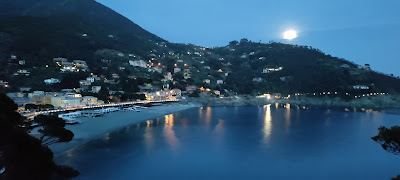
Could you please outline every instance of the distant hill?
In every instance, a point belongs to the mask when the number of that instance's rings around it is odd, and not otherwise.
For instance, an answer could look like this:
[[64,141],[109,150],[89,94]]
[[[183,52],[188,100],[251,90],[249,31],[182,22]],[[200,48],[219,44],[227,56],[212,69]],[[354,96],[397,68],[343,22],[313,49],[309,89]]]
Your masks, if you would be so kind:
[[[43,83],[44,79],[54,77],[68,79],[69,75],[61,74],[57,68],[49,69],[42,69],[46,64],[53,65],[52,59],[56,57],[64,57],[70,59],[81,59],[87,61],[91,71],[100,76],[112,79],[112,74],[119,74],[122,80],[132,76],[150,78],[160,86],[164,83],[160,81],[167,72],[172,72],[175,83],[169,82],[171,86],[183,89],[189,85],[219,90],[223,92],[229,91],[241,94],[262,94],[267,92],[296,93],[345,92],[357,91],[352,86],[359,85],[369,86],[370,90],[357,90],[361,93],[370,92],[400,92],[400,79],[370,70],[368,66],[360,66],[349,61],[331,56],[311,47],[286,44],[272,42],[267,44],[251,42],[245,39],[238,41],[233,41],[228,45],[223,47],[207,48],[189,44],[180,44],[170,43],[147,31],[123,16],[93,0],[1,0],[0,5],[0,65],[6,70],[0,71],[0,79],[9,80],[12,87],[31,86],[39,89],[47,86]],[[162,67],[164,73],[156,75],[150,73],[143,69],[133,68],[127,62],[132,59],[144,60],[154,66]],[[32,71],[32,77],[16,77],[11,75],[17,70],[23,68]],[[26,60],[26,65],[19,65],[14,62],[10,64],[10,55],[17,55],[19,60]],[[108,88],[116,90],[123,90],[130,84],[127,80],[121,86],[116,85]],[[87,74],[75,76],[78,80]],[[174,68],[180,68],[181,72],[174,72]],[[66,83],[63,87],[76,86]],[[102,61],[103,58],[112,61]],[[190,78],[183,77],[190,74]]]

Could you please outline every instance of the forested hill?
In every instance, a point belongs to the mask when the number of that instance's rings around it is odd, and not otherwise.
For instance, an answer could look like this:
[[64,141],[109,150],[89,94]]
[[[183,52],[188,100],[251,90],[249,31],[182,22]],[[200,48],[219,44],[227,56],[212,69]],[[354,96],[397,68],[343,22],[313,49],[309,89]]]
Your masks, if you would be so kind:
[[[132,77],[142,77],[156,86],[161,87],[167,83],[176,88],[184,89],[190,85],[228,92],[243,94],[260,94],[268,92],[292,93],[343,92],[354,91],[354,86],[361,85],[369,88],[368,92],[400,92],[400,82],[398,78],[375,72],[367,65],[358,65],[346,60],[327,55],[314,47],[285,44],[272,42],[267,44],[251,42],[246,39],[230,42],[228,46],[209,48],[188,44],[180,44],[170,43],[147,31],[123,16],[93,0],[1,0],[0,5],[0,66],[4,68],[0,72],[0,80],[9,81],[12,88],[28,86],[36,90],[58,90],[62,88],[79,88],[79,82],[91,73],[107,79],[114,79],[118,74],[120,82],[127,82],[107,87],[111,90],[137,91],[137,83],[131,83]],[[60,69],[52,60],[56,57],[62,57],[71,60],[85,60],[90,68],[90,72],[80,73],[60,73]],[[148,70],[129,66],[129,60],[143,60],[149,64]],[[69,80],[60,83],[57,87],[44,84],[43,79],[56,78]],[[32,72],[30,76],[15,76],[15,72],[22,69]],[[168,72],[172,72],[173,82],[161,81]],[[10,55],[17,55],[16,60],[25,60],[23,64],[10,60]],[[155,68],[162,68],[161,74],[147,71]],[[133,11],[139,7],[132,7]],[[180,72],[174,69],[178,68]]]
[[79,58],[93,60],[93,54],[96,50],[103,49],[117,49],[129,53],[137,53],[142,54],[155,48],[157,42],[163,42],[164,40],[150,33],[123,16],[93,0],[2,0],[0,3],[0,29],[1,37],[0,46],[2,51],[2,59],[11,52],[19,54],[30,60],[29,62],[34,64],[38,61],[42,62],[56,57]]

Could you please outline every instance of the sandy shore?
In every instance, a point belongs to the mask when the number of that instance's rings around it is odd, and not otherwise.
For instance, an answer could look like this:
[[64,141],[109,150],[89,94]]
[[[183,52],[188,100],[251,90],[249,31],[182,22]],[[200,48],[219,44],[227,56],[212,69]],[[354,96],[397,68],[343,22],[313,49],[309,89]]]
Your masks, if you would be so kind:
[[195,107],[198,107],[198,105],[192,104],[182,104],[174,103],[164,105],[151,107],[146,109],[142,109],[141,112],[125,111],[117,112],[106,114],[100,117],[92,118],[86,117],[78,119],[83,123],[76,125],[68,125],[66,128],[72,131],[75,135],[72,141],[67,143],[57,143],[50,146],[49,147],[53,152],[55,156],[62,154],[71,149],[75,148],[79,146],[95,139],[99,138],[105,134],[122,128],[127,126],[148,120],[154,119],[161,116],[177,112]]

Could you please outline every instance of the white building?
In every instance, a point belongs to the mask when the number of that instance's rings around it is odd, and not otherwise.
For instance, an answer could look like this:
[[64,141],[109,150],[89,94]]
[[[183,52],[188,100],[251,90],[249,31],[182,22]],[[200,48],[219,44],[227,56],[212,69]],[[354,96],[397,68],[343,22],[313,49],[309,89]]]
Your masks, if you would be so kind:
[[174,67],[174,73],[176,73],[181,72],[181,68],[176,67],[175,69]]
[[91,92],[94,93],[99,93],[99,91],[100,91],[102,87],[100,86],[92,86],[92,88]]
[[44,96],[45,94],[45,92],[43,91],[35,91],[32,93],[28,93],[28,97],[30,98]]
[[267,73],[279,71],[283,70],[283,67],[280,67],[276,68],[267,68],[263,69],[262,73]]
[[22,75],[29,76],[30,75],[30,71],[22,69],[23,70],[18,70],[17,73],[17,75]]
[[70,107],[77,107],[82,105],[81,100],[82,102],[82,97],[78,97],[62,96],[54,96],[56,97],[51,97],[51,104],[55,107],[59,107],[63,108]]
[[171,91],[171,95],[175,97],[181,97],[181,95],[182,93],[180,89],[172,89]]
[[82,99],[82,104],[87,105],[96,105],[98,100],[98,99],[97,97],[89,96],[84,96]]
[[208,79],[206,79],[202,82],[209,84],[212,82]]
[[94,78],[96,77],[87,77],[86,80],[92,83],[94,83],[96,79]]
[[136,67],[147,68],[148,64],[143,60],[129,60],[129,64],[132,66]]
[[91,84],[91,82],[87,80],[83,80],[79,81],[81,87],[84,86],[90,86]]
[[355,85],[354,87],[353,85],[353,89],[363,90],[367,90],[371,88],[365,85]]
[[49,85],[52,84],[60,83],[60,80],[55,78],[50,78],[52,79],[48,79],[44,80],[45,83]]
[[222,80],[217,80],[217,84],[223,84],[225,82]]
[[164,74],[164,78],[169,81],[173,80],[172,79],[172,75],[169,71],[165,76]]
[[255,77],[257,78],[253,78],[253,82],[262,82],[263,80],[263,78],[259,77]]
[[73,72],[77,70],[73,63],[69,62],[63,62],[62,64],[63,68],[60,70],[63,72]]

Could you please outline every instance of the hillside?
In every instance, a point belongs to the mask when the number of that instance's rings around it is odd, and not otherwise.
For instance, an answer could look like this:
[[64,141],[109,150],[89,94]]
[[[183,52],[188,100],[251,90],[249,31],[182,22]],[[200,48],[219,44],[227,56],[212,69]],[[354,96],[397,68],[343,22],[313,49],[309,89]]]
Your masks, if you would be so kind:
[[132,53],[141,54],[157,47],[155,43],[165,41],[160,38],[148,32],[121,15],[93,0],[64,0],[60,1],[42,0],[32,0],[28,1],[22,0],[6,0],[0,2],[0,25],[2,54],[1,59],[5,59],[11,53],[19,54],[34,64],[38,61],[43,64],[45,60],[60,56],[70,58],[84,58],[90,61],[96,61],[92,57],[94,52],[99,49],[117,49],[121,51]]
[[[5,67],[0,73],[0,80],[10,81],[10,91],[15,91],[19,87],[31,87],[35,90],[44,90],[55,91],[65,88],[79,88],[79,81],[93,73],[104,79],[115,79],[118,83],[114,84],[96,83],[114,91],[138,91],[138,86],[148,82],[158,88],[167,85],[184,90],[190,85],[207,88],[229,94],[251,94],[278,93],[286,94],[299,93],[348,92],[355,94],[360,94],[368,92],[385,92],[396,93],[400,92],[400,79],[373,71],[367,66],[360,66],[349,61],[328,55],[313,47],[285,44],[272,42],[267,44],[251,42],[245,39],[234,41],[223,47],[207,48],[190,44],[178,44],[170,43],[148,32],[126,18],[93,0],[64,0],[60,1],[44,0],[29,1],[23,0],[2,0],[0,4],[0,66]],[[62,57],[71,60],[79,59],[86,61],[90,71],[76,73],[60,73],[60,69],[52,60],[56,57]],[[142,60],[149,64],[147,68],[132,67],[128,60]],[[62,83],[55,85],[47,85],[42,81],[49,78],[60,78]],[[15,76],[15,72],[22,69],[30,71],[30,76]],[[362,85],[370,89],[364,90],[354,90],[355,85]],[[168,79],[164,78],[169,72],[173,75]],[[25,59],[23,64],[17,62]],[[12,54],[18,57],[12,59]],[[159,68],[160,73],[154,71]]]

